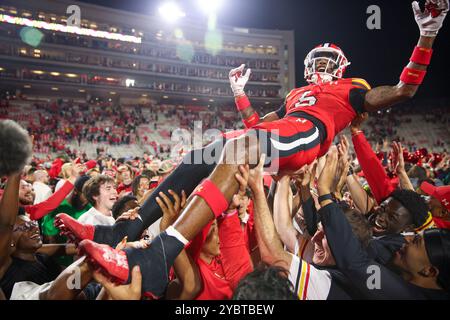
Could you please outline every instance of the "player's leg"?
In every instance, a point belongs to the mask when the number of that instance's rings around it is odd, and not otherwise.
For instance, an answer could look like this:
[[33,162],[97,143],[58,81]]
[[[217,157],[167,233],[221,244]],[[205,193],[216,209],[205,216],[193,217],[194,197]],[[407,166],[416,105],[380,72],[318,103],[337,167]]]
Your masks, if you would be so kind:
[[[161,192],[171,197],[167,190],[172,189],[175,193],[180,194],[183,189],[187,195],[190,195],[197,185],[206,177],[210,174],[218,161],[223,141],[219,140],[203,149],[195,150],[187,154],[180,164],[152,193],[143,204],[139,210],[139,219],[128,221],[120,221],[115,224],[112,229],[106,226],[99,226],[94,236],[94,241],[100,243],[115,244],[119,243],[124,236],[128,237],[129,241],[133,241],[138,240],[143,231],[156,221],[163,215],[160,207],[155,200]],[[205,162],[206,157],[212,158],[212,161]]]
[[[246,136],[228,142],[225,147],[223,155],[220,162],[207,179],[196,190],[174,225],[154,239],[148,249],[127,249],[121,252],[105,245],[99,245],[91,241],[83,241],[80,245],[81,252],[88,256],[90,262],[107,274],[114,280],[122,283],[130,280],[130,272],[135,265],[139,265],[143,276],[143,292],[149,292],[154,296],[161,296],[165,290],[167,284],[169,271],[175,259],[187,243],[191,240],[213,219],[221,214],[226,210],[233,195],[237,192],[239,185],[234,175],[238,172],[238,165],[249,162],[249,153],[259,155],[259,147],[256,140],[256,144],[249,144]],[[245,145],[244,150],[237,150],[236,146],[243,143]]]
[[112,226],[96,226],[84,225],[64,214],[58,215],[55,222],[69,237],[76,241],[86,239],[93,240],[98,243],[102,243],[114,246],[127,236],[130,242],[138,239],[142,232],[162,216],[162,212],[155,199],[161,191],[170,197],[168,190],[172,189],[179,195],[183,189],[188,196],[201,181],[210,174],[219,160],[223,148],[224,140],[219,139],[204,148],[191,151],[185,156],[183,160],[171,174],[163,181],[143,204],[139,211],[140,219],[119,221]]

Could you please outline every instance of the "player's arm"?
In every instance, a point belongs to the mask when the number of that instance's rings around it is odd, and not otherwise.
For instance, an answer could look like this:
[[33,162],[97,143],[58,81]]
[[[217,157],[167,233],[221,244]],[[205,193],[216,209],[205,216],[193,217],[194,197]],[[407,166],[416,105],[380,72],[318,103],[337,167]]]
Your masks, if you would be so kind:
[[279,117],[278,112],[279,111],[267,113],[264,117],[260,118],[258,114],[251,105],[249,100],[244,91],[244,87],[248,81],[251,74],[251,69],[247,69],[244,75],[243,71],[246,66],[243,64],[239,67],[231,70],[229,74],[229,78],[231,86],[235,99],[236,106],[242,117],[244,125],[249,128],[261,122],[267,122],[274,121],[280,119],[280,115]]
[[377,87],[367,92],[365,96],[364,107],[366,111],[375,111],[389,107],[393,105],[407,100],[413,97],[417,91],[424,78],[431,59],[432,51],[432,47],[438,32],[442,26],[444,20],[449,9],[449,0],[437,0],[433,1],[427,0],[425,4],[425,9],[423,12],[416,1],[412,3],[415,18],[420,30],[420,37],[417,45],[414,50],[409,63],[401,74],[399,83],[395,86],[383,86]]

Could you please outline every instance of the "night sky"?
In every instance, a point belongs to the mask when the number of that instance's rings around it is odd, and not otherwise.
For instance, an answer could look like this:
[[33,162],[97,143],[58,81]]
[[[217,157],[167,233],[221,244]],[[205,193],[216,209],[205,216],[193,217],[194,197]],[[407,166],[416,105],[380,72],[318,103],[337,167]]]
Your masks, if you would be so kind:
[[[248,28],[261,28],[291,30],[295,30],[296,54],[296,77],[298,86],[304,85],[303,76],[303,60],[308,51],[320,43],[331,42],[340,46],[352,64],[347,70],[346,77],[364,77],[372,86],[396,84],[403,68],[407,63],[419,36],[419,30],[414,18],[410,0],[251,0],[225,0],[219,14],[219,24]],[[424,83],[416,97],[421,98],[450,98],[450,82],[445,80],[450,76],[450,17],[448,15],[434,45],[435,52]],[[162,0],[81,0],[84,2],[151,15],[155,15]],[[378,5],[381,9],[381,30],[369,30],[366,26],[366,21],[369,16],[366,12],[368,5]],[[199,9],[195,0],[182,0],[180,2],[188,16],[206,24],[206,19]]]

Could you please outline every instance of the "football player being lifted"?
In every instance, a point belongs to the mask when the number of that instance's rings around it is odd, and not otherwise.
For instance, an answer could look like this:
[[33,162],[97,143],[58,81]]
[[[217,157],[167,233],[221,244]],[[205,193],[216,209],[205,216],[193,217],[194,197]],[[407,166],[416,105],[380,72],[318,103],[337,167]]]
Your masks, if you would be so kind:
[[[113,226],[95,226],[83,225],[65,215],[57,216],[57,224],[75,240],[89,239],[81,244],[85,253],[116,280],[120,282],[126,281],[133,266],[142,262],[145,256],[146,266],[154,268],[147,274],[143,274],[143,290],[157,296],[163,292],[165,284],[161,282],[168,270],[157,266],[169,267],[187,242],[193,239],[208,222],[225,212],[232,197],[238,192],[239,184],[235,177],[241,164],[255,166],[262,152],[266,155],[266,165],[276,169],[279,176],[297,171],[303,166],[326,154],[335,136],[349,125],[359,114],[381,110],[410,99],[414,96],[423,80],[432,56],[432,47],[449,9],[449,0],[427,0],[423,11],[417,2],[412,2],[413,12],[420,31],[420,37],[407,65],[401,74],[398,84],[371,88],[365,80],[357,78],[343,78],[346,69],[350,63],[337,45],[326,43],[313,49],[305,58],[305,78],[309,85],[291,91],[280,109],[260,117],[252,107],[244,89],[252,72],[243,65],[230,71],[229,77],[237,106],[247,130],[225,134],[225,139],[189,153],[173,173],[156,189],[139,210],[139,219],[118,222]],[[142,231],[161,217],[162,213],[156,201],[160,191],[168,194],[169,188],[179,194],[182,190],[191,195],[187,205],[176,222],[157,238],[146,252],[142,249],[129,249],[119,252],[107,246],[99,246],[98,242],[114,246],[127,236],[130,241],[137,240]],[[102,254],[105,250],[110,252],[106,255]]]

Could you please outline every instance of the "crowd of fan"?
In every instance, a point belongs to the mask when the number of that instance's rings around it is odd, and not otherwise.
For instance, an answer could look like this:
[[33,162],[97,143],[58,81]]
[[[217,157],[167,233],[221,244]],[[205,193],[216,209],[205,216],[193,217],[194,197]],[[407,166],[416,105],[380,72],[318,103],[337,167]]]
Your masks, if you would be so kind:
[[[382,144],[384,140],[389,139],[399,141],[407,147],[411,151],[415,151],[420,148],[420,144],[412,137],[406,137],[399,134],[397,129],[400,125],[402,123],[409,125],[414,125],[413,128],[419,128],[421,127],[416,125],[420,123],[427,125],[440,126],[448,128],[450,124],[450,117],[447,111],[447,107],[429,108],[424,108],[423,105],[418,106],[408,106],[406,114],[405,112],[406,108],[395,108],[386,112],[381,112],[375,115],[368,121],[367,126],[370,131],[368,133],[368,137],[371,142]],[[437,148],[441,148],[445,149],[446,145],[445,137],[439,137],[436,141],[432,141],[431,145]],[[418,119],[413,119],[411,116],[418,117]]]
[[[23,114],[14,115],[9,112],[9,106],[14,103],[4,99],[0,106],[0,118],[11,119],[18,121],[25,120],[28,132],[35,137],[34,151],[41,154],[66,152],[70,155],[79,153],[80,148],[71,148],[66,145],[73,142],[80,147],[83,142],[97,143],[104,146],[113,145],[128,145],[140,142],[156,153],[170,154],[170,146],[163,142],[164,138],[169,140],[173,130],[178,128],[193,129],[194,121],[202,121],[203,130],[214,128],[224,131],[238,128],[238,116],[233,112],[226,112],[227,108],[220,109],[214,108],[200,107],[201,112],[191,112],[190,109],[182,106],[161,104],[149,104],[125,107],[108,102],[95,102],[83,104],[70,102],[56,101],[49,103],[39,102],[33,103],[32,108],[39,114],[35,117],[29,116],[25,119]],[[160,131],[159,120],[163,118],[172,120],[168,132]],[[137,129],[144,124],[152,131],[156,133],[157,140],[151,139],[146,131],[141,132]],[[149,113],[142,114],[143,107],[147,109]]]
[[[102,145],[128,145],[138,143],[144,144],[144,150],[148,146],[152,153],[158,153],[165,156],[171,152],[171,145],[162,141],[171,137],[173,130],[179,128],[194,129],[194,121],[202,121],[202,130],[214,128],[222,131],[240,129],[239,116],[229,107],[200,107],[192,109],[187,106],[151,103],[129,106],[120,106],[107,101],[101,102],[93,100],[89,103],[81,104],[59,100],[50,103],[38,102],[33,104],[33,108],[39,111],[39,116],[30,119],[27,125],[28,132],[35,137],[34,151],[42,154],[66,152],[70,155],[80,154],[81,148],[68,148],[66,144],[74,142],[80,146],[84,142],[98,143]],[[386,142],[394,140],[401,142],[408,151],[414,153],[424,147],[413,137],[407,137],[398,133],[398,128],[401,123],[416,125],[411,116],[420,117],[420,121],[445,126],[450,123],[450,119],[444,108],[432,108],[425,111],[423,107],[417,108],[408,108],[408,114],[404,115],[404,107],[372,116],[364,127],[367,132],[367,138],[375,147],[376,153],[387,150]],[[0,103],[0,119],[12,119],[18,121],[22,120],[8,113],[10,104],[15,103],[3,99]],[[448,141],[443,137],[427,144],[443,153],[447,152],[446,148]],[[163,118],[171,120],[168,132],[160,131],[161,126],[159,120]],[[141,125],[147,125],[152,132],[156,133],[156,138],[150,138],[147,133],[138,130]],[[151,112],[145,114],[141,113],[144,108]]]

